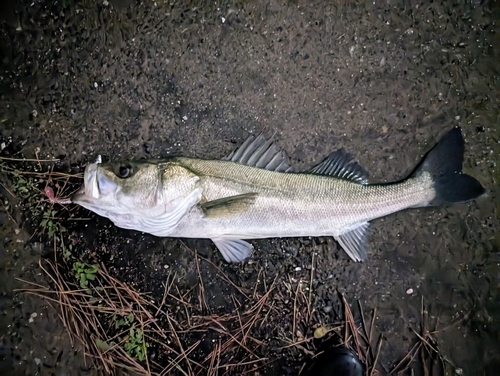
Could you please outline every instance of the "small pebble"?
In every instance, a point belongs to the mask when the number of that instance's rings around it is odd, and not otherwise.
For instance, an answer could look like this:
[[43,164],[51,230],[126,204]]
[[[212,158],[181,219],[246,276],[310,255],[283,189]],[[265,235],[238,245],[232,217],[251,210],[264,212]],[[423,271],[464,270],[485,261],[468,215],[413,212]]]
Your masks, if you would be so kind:
[[318,339],[322,338],[328,333],[328,329],[324,326],[320,326],[314,330],[314,338]]
[[411,288],[410,287],[407,291],[406,289],[406,294],[410,295],[411,294],[415,291]]
[[37,316],[37,314],[38,313],[34,312],[30,315],[29,321],[28,319],[29,323],[33,323],[34,322],[34,318],[38,317]]

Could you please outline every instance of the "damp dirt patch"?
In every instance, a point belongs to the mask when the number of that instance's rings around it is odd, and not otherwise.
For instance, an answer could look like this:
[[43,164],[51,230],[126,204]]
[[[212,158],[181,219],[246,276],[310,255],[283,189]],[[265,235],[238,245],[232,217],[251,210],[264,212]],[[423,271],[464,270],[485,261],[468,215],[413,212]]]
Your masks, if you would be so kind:
[[[353,349],[367,365],[368,375],[494,374],[500,363],[498,353],[500,333],[499,278],[499,101],[498,4],[494,2],[372,2],[359,4],[323,1],[306,2],[249,2],[43,1],[7,2],[0,23],[0,374],[88,375],[120,373],[298,375],[327,347],[343,344]],[[441,136],[454,126],[461,126],[466,142],[464,172],[476,177],[488,191],[482,198],[465,205],[404,211],[372,222],[368,262],[353,264],[331,238],[272,239],[253,241],[255,252],[247,264],[227,265],[209,240],[159,238],[121,228],[75,205],[54,203],[45,193],[50,186],[56,199],[65,199],[80,187],[84,166],[99,154],[111,159],[157,158],[178,155],[218,159],[227,155],[250,134],[276,133],[277,145],[288,152],[297,172],[307,170],[333,151],[344,147],[377,182],[393,181],[406,176]]]
[[[382,347],[387,338],[377,333],[374,324],[377,313],[375,309],[366,317],[359,302],[355,306],[357,319],[343,295],[338,297],[341,304],[336,321],[326,323],[325,316],[316,312],[311,303],[312,291],[310,282],[290,280],[285,289],[277,287],[278,275],[267,287],[264,273],[258,273],[257,278],[243,283],[246,287],[239,286],[226,274],[210,261],[195,254],[196,269],[198,273],[197,282],[190,288],[181,285],[176,274],[169,272],[163,280],[163,294],[161,301],[152,294],[140,293],[131,286],[133,282],[124,283],[112,277],[103,265],[75,262],[71,273],[65,272],[56,261],[44,261],[39,267],[51,279],[50,287],[22,280],[28,287],[21,292],[38,296],[59,306],[60,317],[73,342],[78,341],[84,349],[90,363],[106,374],[124,373],[128,374],[229,375],[249,374],[282,375],[304,373],[325,350],[340,346],[353,349],[365,366],[366,375],[378,375],[387,373],[378,362]],[[398,375],[413,372],[445,374],[457,371],[440,352],[432,331],[428,330],[427,311],[422,301],[422,328],[412,329],[415,335],[415,344],[389,373]],[[214,281],[223,288],[230,300],[225,306],[214,306],[210,301],[224,298],[205,285]],[[215,273],[215,278],[204,280],[209,272]],[[311,269],[311,282],[315,270],[314,265]],[[290,310],[288,317],[281,314]]]

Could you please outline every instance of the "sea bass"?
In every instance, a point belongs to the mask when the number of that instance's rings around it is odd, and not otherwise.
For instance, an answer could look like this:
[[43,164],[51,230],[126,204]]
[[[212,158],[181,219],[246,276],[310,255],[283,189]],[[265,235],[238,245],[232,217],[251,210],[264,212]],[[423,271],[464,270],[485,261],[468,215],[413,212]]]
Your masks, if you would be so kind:
[[249,138],[225,160],[207,160],[183,157],[176,157],[165,159],[102,163],[101,158],[85,167],[83,188],[72,197],[73,202],[109,219],[118,227],[140,231],[163,237],[210,238],[228,262],[241,262],[251,255],[253,248],[245,239],[315,236],[333,236],[354,262],[365,260],[367,256],[367,231],[371,220],[409,208],[440,205],[471,200],[483,194],[484,188],[475,178],[462,173],[464,142],[460,128],[454,128],[445,135],[406,179],[390,183],[369,184],[366,171],[343,149],[332,153],[324,161],[307,172],[295,173],[288,164],[285,155],[276,147],[272,138],[267,139],[262,135]]

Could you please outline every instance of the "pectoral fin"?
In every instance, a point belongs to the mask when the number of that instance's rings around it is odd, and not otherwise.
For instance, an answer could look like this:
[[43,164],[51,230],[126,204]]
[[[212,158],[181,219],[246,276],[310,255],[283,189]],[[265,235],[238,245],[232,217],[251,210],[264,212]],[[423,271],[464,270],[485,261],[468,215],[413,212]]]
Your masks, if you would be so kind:
[[254,203],[258,193],[246,193],[239,195],[231,196],[209,201],[200,205],[201,208],[205,216],[213,218],[215,217],[228,216],[234,214],[239,214],[244,212],[248,210]]
[[247,259],[251,254],[253,250],[252,245],[247,242],[243,240],[235,239],[237,240],[231,239],[215,238],[217,239],[211,239],[215,244],[227,262],[241,262]]
[[354,229],[341,235],[333,237],[342,247],[352,260],[357,262],[365,260],[367,257],[367,252],[366,248],[367,240],[367,231],[369,226],[369,222],[366,222]]

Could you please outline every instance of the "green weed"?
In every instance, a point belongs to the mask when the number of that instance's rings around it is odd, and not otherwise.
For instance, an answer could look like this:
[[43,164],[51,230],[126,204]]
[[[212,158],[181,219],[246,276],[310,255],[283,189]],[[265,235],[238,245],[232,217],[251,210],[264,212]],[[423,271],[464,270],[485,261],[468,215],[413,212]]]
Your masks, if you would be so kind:
[[44,212],[40,224],[40,226],[45,233],[46,230],[50,240],[55,236],[53,235],[59,234],[66,231],[66,228],[59,223],[56,219],[57,211],[52,209]]
[[146,360],[146,349],[147,345],[144,341],[143,330],[138,328],[132,327],[129,332],[129,334],[124,345],[125,351],[130,355],[136,357],[140,361]]
[[37,186],[38,186],[38,182],[32,177],[26,177],[17,173],[13,175],[13,189],[16,194],[26,206],[30,208],[29,215],[30,219],[36,218],[40,216],[45,208],[45,204],[41,201],[41,193]]
[[124,316],[114,316],[113,318],[115,329],[118,329],[124,327],[130,327],[128,334],[124,341],[124,350],[130,355],[136,358],[140,361],[146,360],[146,352],[147,344],[144,340],[143,330],[136,328],[136,325],[134,325],[135,317],[133,313],[129,313],[128,315]]
[[24,208],[24,213],[29,221],[36,227],[35,232],[48,235],[49,240],[57,241],[61,233],[67,230],[58,220],[58,210],[48,204],[44,199],[42,192],[39,188],[41,182],[34,178],[16,173],[13,176],[13,188],[16,194],[22,201]]
[[115,316],[114,317],[115,329],[117,329],[124,326],[129,326],[133,323],[135,318],[132,312],[126,316],[121,317]]
[[72,244],[68,244],[67,248],[62,240],[61,245],[63,253],[63,259],[67,262],[69,262],[72,257],[72,254],[73,248]]
[[97,272],[99,268],[98,265],[89,265],[78,261],[73,263],[73,270],[81,288],[88,290],[89,288],[89,281],[95,280]]

